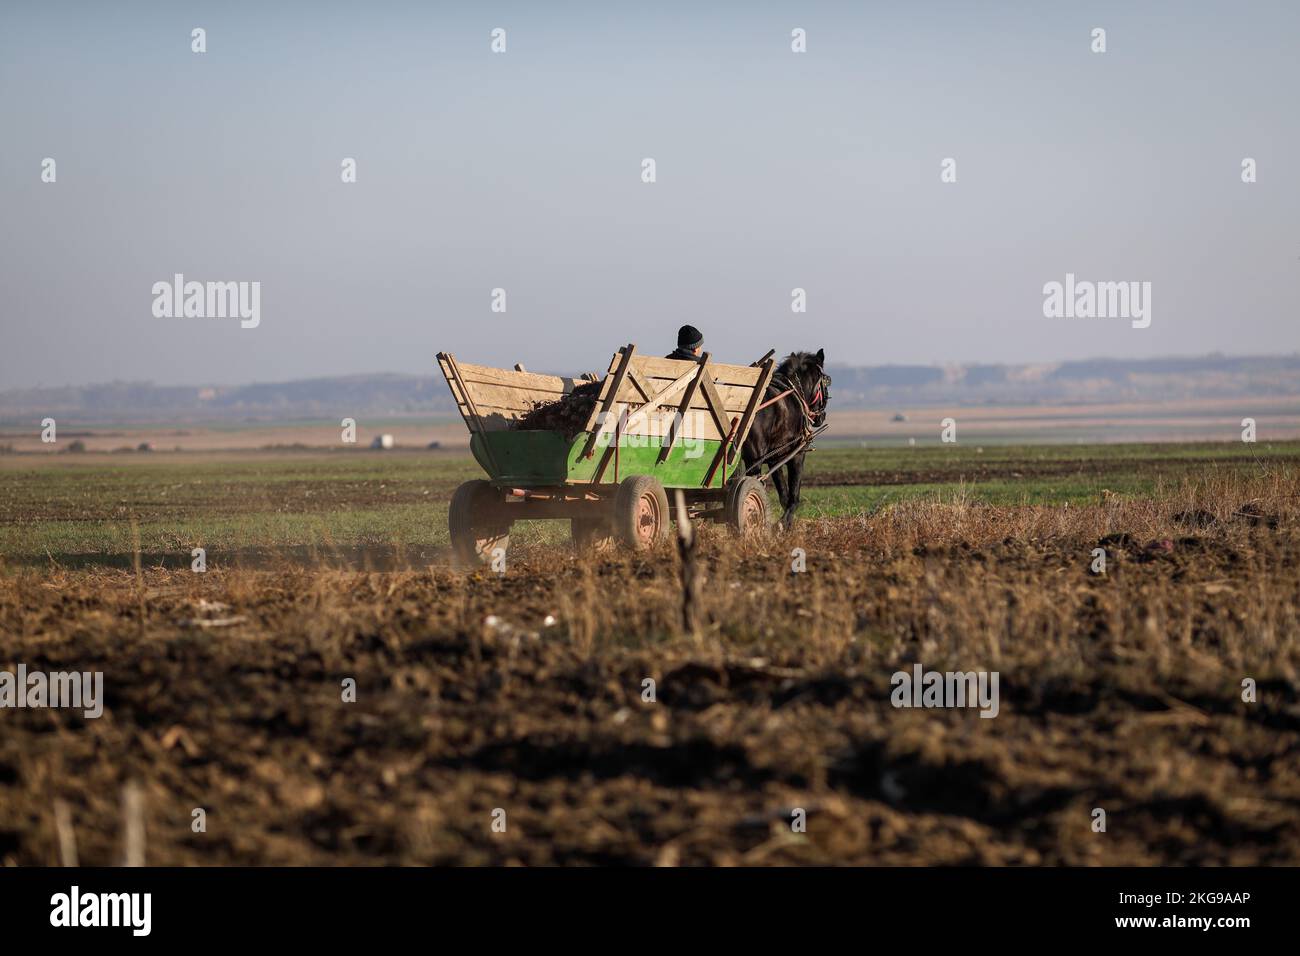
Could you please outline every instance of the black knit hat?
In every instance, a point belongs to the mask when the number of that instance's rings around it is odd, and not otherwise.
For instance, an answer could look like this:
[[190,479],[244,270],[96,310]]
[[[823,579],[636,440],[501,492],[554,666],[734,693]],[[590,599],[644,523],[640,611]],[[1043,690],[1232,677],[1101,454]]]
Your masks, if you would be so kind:
[[693,349],[703,344],[703,335],[699,330],[690,325],[685,325],[680,328],[678,335],[677,346],[681,349]]

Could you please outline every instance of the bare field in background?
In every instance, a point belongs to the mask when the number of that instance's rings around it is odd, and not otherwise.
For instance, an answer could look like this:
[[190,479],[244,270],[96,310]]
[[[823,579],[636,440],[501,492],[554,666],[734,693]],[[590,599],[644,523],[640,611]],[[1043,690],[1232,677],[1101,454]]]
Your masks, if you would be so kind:
[[185,426],[105,425],[60,424],[57,434],[59,441],[52,445],[41,442],[39,422],[27,430],[0,427],[0,447],[9,446],[16,452],[51,454],[66,453],[72,441],[81,441],[88,452],[119,452],[124,459],[142,443],[152,443],[155,452],[283,451],[296,446],[315,448],[336,448],[346,451],[366,449],[375,436],[385,433],[392,434],[399,447],[424,449],[434,440],[446,447],[468,448],[468,432],[459,417],[451,415],[432,418],[367,421],[358,421],[355,446],[341,442],[342,428],[335,424],[318,422],[195,424]]
[[[960,437],[995,443],[1103,443],[1197,441],[1231,441],[1239,438],[1242,418],[1254,418],[1261,435],[1273,440],[1300,439],[1300,396],[1275,396],[1265,398],[1102,404],[896,408],[867,410],[833,408],[827,440],[863,440],[872,442],[938,444],[941,420],[948,416],[957,420]],[[58,445],[42,444],[38,422],[23,430],[12,425],[0,426],[0,447],[23,453],[57,454],[79,439],[90,452],[131,452],[142,442],[152,443],[156,452],[198,452],[282,450],[298,446],[351,450],[365,449],[376,435],[391,433],[399,450],[422,450],[435,440],[445,449],[466,449],[469,435],[458,417],[450,415],[405,418],[359,417],[356,446],[341,443],[341,428],[331,422],[287,422],[199,423],[183,426],[60,424]],[[901,413],[907,421],[892,420]]]

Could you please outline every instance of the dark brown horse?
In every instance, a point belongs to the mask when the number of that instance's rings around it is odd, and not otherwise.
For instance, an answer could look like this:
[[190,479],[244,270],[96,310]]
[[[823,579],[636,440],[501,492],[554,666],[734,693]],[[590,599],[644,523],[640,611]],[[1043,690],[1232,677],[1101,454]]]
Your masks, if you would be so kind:
[[757,477],[764,467],[772,469],[771,478],[783,508],[782,522],[787,529],[791,526],[799,501],[806,447],[813,431],[825,423],[831,379],[824,372],[824,349],[816,353],[796,352],[791,354],[778,366],[763,401],[772,401],[757,414],[741,451],[748,473]]

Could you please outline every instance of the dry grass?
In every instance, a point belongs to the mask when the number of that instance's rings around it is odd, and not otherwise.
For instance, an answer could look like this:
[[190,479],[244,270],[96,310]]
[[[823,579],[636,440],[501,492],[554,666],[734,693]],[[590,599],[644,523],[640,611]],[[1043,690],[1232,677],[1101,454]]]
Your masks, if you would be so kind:
[[[81,863],[113,863],[122,853],[122,785],[140,780],[150,863],[839,863],[1300,863],[1300,655],[1296,641],[1300,595],[1300,481],[1285,469],[1256,479],[1218,478],[1169,486],[1147,500],[1105,499],[1086,507],[985,507],[957,492],[940,502],[901,504],[872,515],[801,523],[793,534],[742,545],[710,526],[701,530],[700,637],[682,636],[675,553],[586,557],[543,546],[516,552],[505,576],[436,566],[380,574],[288,566],[276,571],[21,571],[0,576],[1,667],[104,670],[108,701],[101,721],[53,711],[0,711],[0,860],[55,865],[73,837]],[[984,721],[970,711],[893,709],[889,675],[918,661],[932,669],[991,669],[1001,673],[1001,715]],[[809,810],[808,833],[790,833],[789,808]],[[500,806],[510,815],[507,834],[492,833],[490,812]],[[208,833],[190,831],[192,808],[208,810]],[[1091,808],[1108,810],[1109,831],[1092,833]],[[357,679],[357,703],[340,701],[342,678]],[[791,574],[792,548],[805,549],[807,573]],[[1108,553],[1105,576],[1089,571],[1097,546]],[[1242,701],[1242,679],[1257,681],[1258,701]],[[657,702],[642,702],[645,679],[656,681]]]

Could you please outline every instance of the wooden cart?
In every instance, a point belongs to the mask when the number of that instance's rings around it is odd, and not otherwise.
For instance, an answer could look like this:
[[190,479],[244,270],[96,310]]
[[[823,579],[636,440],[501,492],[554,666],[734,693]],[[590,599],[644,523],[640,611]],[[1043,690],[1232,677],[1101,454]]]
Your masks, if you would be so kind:
[[[448,353],[438,353],[439,364],[470,432],[472,453],[489,477],[461,484],[451,499],[448,520],[453,550],[462,562],[489,561],[497,549],[507,549],[511,525],[517,520],[569,519],[575,544],[581,548],[600,548],[617,539],[638,550],[650,547],[667,535],[670,527],[669,490],[682,489],[691,518],[726,521],[742,534],[768,525],[768,502],[763,484],[745,476],[740,451],[773,373],[772,353],[750,366],[714,364],[706,352],[698,362],[638,355],[630,344],[616,352],[603,379],[591,376],[576,379],[461,363]],[[558,431],[517,430],[511,426],[539,403],[556,401],[584,382],[600,380],[599,396],[584,429],[570,440]]]

